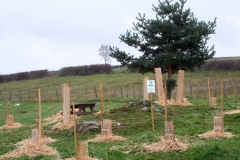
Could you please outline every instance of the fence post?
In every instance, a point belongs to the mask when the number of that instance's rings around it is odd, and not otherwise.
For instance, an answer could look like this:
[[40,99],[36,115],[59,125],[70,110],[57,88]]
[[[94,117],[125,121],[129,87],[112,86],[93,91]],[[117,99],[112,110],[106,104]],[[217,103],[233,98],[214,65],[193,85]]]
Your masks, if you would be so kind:
[[192,98],[192,84],[190,84],[190,98]]
[[224,97],[227,97],[226,90],[226,83],[224,81]]
[[9,94],[9,100],[12,100],[12,94],[10,89]]
[[135,97],[135,87],[133,85],[133,97]]
[[105,96],[104,94],[105,98],[107,96],[107,92],[105,88],[104,90],[104,91]]
[[139,94],[139,98],[143,97],[142,96],[141,93],[142,89],[141,91],[141,86],[139,84],[138,90]]
[[86,96],[86,99],[88,99],[88,92],[87,88],[85,88],[86,94],[85,92]]
[[114,95],[116,98],[116,91],[114,87]]
[[128,87],[126,87],[127,95],[127,99],[128,97]]
[[76,89],[77,98],[80,99],[79,92],[79,91],[80,90]]
[[236,80],[234,85],[235,85],[234,89],[235,89],[234,93],[235,91],[235,99],[237,96],[237,82]]
[[20,102],[22,97],[21,94],[21,90],[19,90],[19,100]]
[[[184,96],[186,96],[186,89],[187,87],[186,83],[184,83]],[[173,95],[173,97],[174,97],[174,96]]]
[[97,92],[95,87],[94,88],[95,96],[97,99]]
[[120,88],[121,93],[121,97],[123,97],[122,86]]
[[30,102],[30,90],[28,90],[28,99]]
[[200,91],[199,90],[200,88],[198,83],[197,97],[198,100],[199,98],[199,93]]
[[204,99],[206,99],[207,91],[207,86],[205,84],[205,90],[204,95]]
[[49,99],[49,97],[47,89],[45,92],[46,95],[45,96],[48,101]]
[[57,99],[59,99],[59,97],[57,89],[55,87],[55,91]]
[[216,97],[217,96],[216,89],[216,83],[214,81],[213,86],[213,97]]

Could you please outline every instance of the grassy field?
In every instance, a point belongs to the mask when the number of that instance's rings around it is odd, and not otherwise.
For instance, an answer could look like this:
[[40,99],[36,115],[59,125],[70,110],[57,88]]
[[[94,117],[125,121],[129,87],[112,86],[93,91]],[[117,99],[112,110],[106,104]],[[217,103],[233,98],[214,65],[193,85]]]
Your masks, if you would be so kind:
[[[16,81],[5,83],[0,84],[0,100],[4,100],[8,99],[11,95],[13,100],[19,100],[21,90],[21,95],[23,100],[28,100],[28,96],[31,97],[30,100],[34,101],[35,92],[39,87],[42,91],[42,97],[43,101],[59,101],[59,98],[56,98],[56,90],[61,99],[61,84],[66,83],[70,83],[71,85],[73,96],[72,98],[76,101],[80,100],[85,101],[93,100],[94,101],[99,99],[95,97],[93,88],[95,88],[97,93],[99,93],[99,85],[101,81],[103,84],[103,90],[107,92],[106,94],[108,99],[112,99],[114,88],[119,96],[120,94],[120,88],[122,88],[126,98],[126,88],[130,89],[129,90],[129,94],[132,95],[132,90],[134,86],[136,90],[135,98],[138,94],[139,90],[142,91],[142,85],[144,77],[150,77],[150,79],[156,79],[153,73],[142,74],[136,73],[129,73],[124,69],[115,69],[112,73],[108,74],[104,74],[88,76],[80,76],[58,77],[48,77],[34,80]],[[214,72],[210,71],[206,72],[186,72],[184,81],[188,88],[190,84],[195,85],[195,86],[199,84],[203,85],[207,85],[208,78],[212,85],[214,82],[225,81],[227,82],[232,81],[239,81],[240,72],[219,72],[221,71]],[[86,89],[88,89],[89,95],[90,98],[86,98]],[[167,74],[163,74],[163,79],[167,79]],[[172,77],[177,80],[177,73]],[[79,94],[79,96],[76,95],[76,90]],[[47,99],[46,93],[50,96]],[[186,91],[190,91],[187,88]]]
[[[236,159],[240,159],[240,147],[239,138],[240,132],[239,128],[240,114],[225,115],[224,119],[225,127],[225,131],[234,134],[234,138],[210,139],[201,139],[197,135],[213,130],[213,117],[220,113],[220,97],[217,97],[219,105],[215,108],[209,105],[208,100],[192,98],[188,99],[193,105],[188,107],[178,106],[169,106],[169,112],[168,119],[174,121],[174,134],[183,142],[189,145],[186,151],[165,152],[147,153],[143,145],[159,142],[161,136],[164,136],[164,115],[154,112],[155,130],[152,132],[151,117],[151,113],[141,111],[138,105],[128,108],[124,107],[130,102],[143,100],[140,97],[116,98],[112,100],[104,99],[104,104],[106,111],[104,118],[112,119],[114,123],[124,123],[125,127],[113,127],[113,134],[128,138],[124,141],[118,142],[94,142],[89,143],[89,156],[99,159],[110,160],[182,160],[191,159],[201,160],[210,159],[208,160],[219,159],[229,160]],[[63,83],[70,83],[74,86],[87,86],[91,87],[98,86],[101,80],[103,85],[110,88],[114,86],[124,86],[135,84],[142,84],[142,80],[145,75],[154,78],[154,74],[150,73],[143,75],[135,73],[127,73],[126,71],[117,69],[113,73],[105,75],[97,75],[81,77],[52,77],[29,81],[23,81],[0,84],[0,90],[8,89],[15,90],[22,88],[54,88],[58,87]],[[25,125],[18,129],[10,129],[0,131],[0,156],[16,148],[15,143],[31,137],[31,129],[36,128],[37,106],[35,102],[12,100],[9,102],[10,108],[10,113],[14,115],[14,121]],[[60,158],[63,159],[75,156],[74,145],[74,140],[70,130],[56,131],[51,129],[54,124],[43,126],[45,136],[59,140],[48,145],[59,151]],[[185,83],[191,83],[195,84],[202,83],[207,83],[208,78],[212,81],[220,81],[239,80],[240,72],[200,72],[196,73],[188,72],[185,75]],[[48,102],[46,101],[42,103],[42,118],[51,117],[52,113],[56,114],[62,107],[62,101]],[[240,109],[240,96],[234,97],[230,96],[224,99],[224,108],[226,111]],[[6,103],[4,98],[0,103],[0,126],[5,125],[6,115]],[[101,133],[98,132],[88,132],[78,134],[78,139],[81,141],[94,138]],[[38,155],[33,157],[24,156],[12,159],[22,160],[29,159],[56,159],[58,157],[42,155]],[[86,115],[79,118],[87,121],[100,120],[100,116],[96,115]],[[99,99],[91,99],[96,103],[96,110],[99,110]],[[75,102],[85,102],[81,100]],[[161,105],[156,107],[163,108]]]

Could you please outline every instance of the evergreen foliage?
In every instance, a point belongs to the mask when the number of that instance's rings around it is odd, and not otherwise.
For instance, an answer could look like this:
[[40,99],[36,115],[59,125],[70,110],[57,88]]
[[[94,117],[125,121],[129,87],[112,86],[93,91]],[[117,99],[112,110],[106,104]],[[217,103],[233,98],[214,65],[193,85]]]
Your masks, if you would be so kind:
[[171,91],[174,90],[174,89],[177,85],[177,81],[176,80],[171,78],[172,79],[167,79],[166,81],[167,95],[167,99],[171,99]]
[[168,79],[171,79],[173,73],[177,73],[178,69],[188,70],[192,70],[196,67],[199,67],[204,64],[206,60],[213,57],[215,53],[214,46],[209,48],[206,44],[210,37],[208,36],[215,33],[216,19],[212,22],[199,21],[189,9],[184,9],[185,0],[180,0],[174,3],[171,0],[159,1],[158,7],[153,5],[153,11],[156,12],[156,19],[146,19],[144,14],[137,17],[138,22],[133,24],[133,28],[134,32],[127,30],[125,34],[121,34],[119,38],[123,42],[137,49],[144,54],[139,57],[135,57],[122,51],[115,47],[110,47],[111,52],[110,56],[117,59],[122,65],[127,65],[131,68],[137,68],[140,73],[153,72],[155,68],[160,67],[163,73],[168,72]]
[[126,66],[127,65],[133,60],[134,56],[132,55],[129,54],[131,53],[126,54],[125,51],[120,51],[119,48],[111,47],[110,45],[110,50],[115,52],[112,52],[108,55],[114,58],[119,62],[120,62],[122,66]]

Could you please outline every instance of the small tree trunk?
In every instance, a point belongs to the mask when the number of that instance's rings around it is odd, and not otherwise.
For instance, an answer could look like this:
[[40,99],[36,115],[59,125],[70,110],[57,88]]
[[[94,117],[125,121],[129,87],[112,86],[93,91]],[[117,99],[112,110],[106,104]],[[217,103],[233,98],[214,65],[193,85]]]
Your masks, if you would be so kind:
[[172,77],[172,71],[171,64],[168,64],[168,79],[171,79]]
[[[168,64],[168,80],[172,79],[172,71],[171,64]],[[167,99],[170,100],[171,98],[171,92],[168,88],[167,90]]]

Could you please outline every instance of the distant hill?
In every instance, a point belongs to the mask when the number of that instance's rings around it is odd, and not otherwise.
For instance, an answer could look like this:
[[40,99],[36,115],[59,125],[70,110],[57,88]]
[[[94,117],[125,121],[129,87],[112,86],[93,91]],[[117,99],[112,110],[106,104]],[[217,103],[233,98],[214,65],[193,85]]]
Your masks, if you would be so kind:
[[214,57],[211,59],[208,60],[239,60],[240,58],[240,56],[235,56],[237,57]]
[[[65,76],[74,75],[81,75],[78,73],[82,72],[85,73],[89,73],[94,71],[94,73],[101,73],[99,67],[104,68],[101,66],[106,66],[102,64],[103,65],[94,65],[69,67],[65,67],[61,69],[53,71],[44,70],[34,71],[16,73],[4,75],[0,75],[0,83],[22,80],[30,79],[34,79],[52,76],[60,76],[64,69]],[[240,56],[235,56],[237,57],[215,57],[206,61],[206,62],[203,66],[202,64],[200,71],[214,71],[218,70],[231,71],[240,71]],[[105,71],[102,73],[109,73],[111,69],[122,67],[119,65],[109,65],[108,63],[108,67],[109,67],[107,72]],[[133,70],[133,72],[137,72],[137,70]],[[72,74],[69,74],[71,70]],[[88,70],[85,69],[88,68]],[[90,72],[89,70],[90,67]]]

